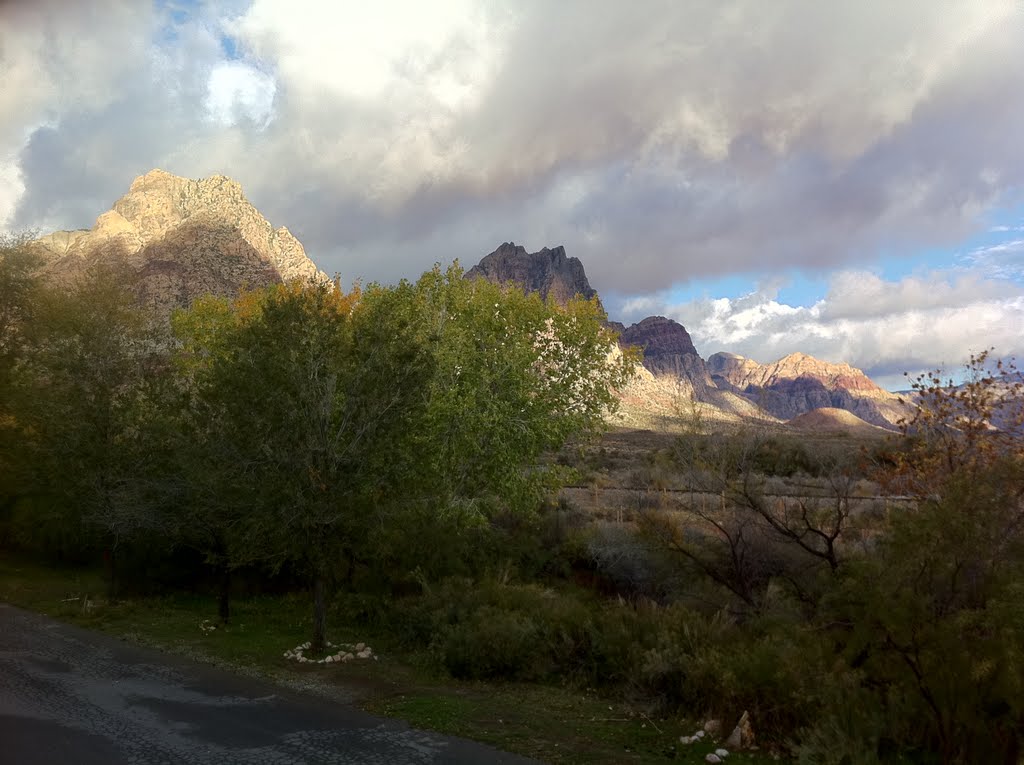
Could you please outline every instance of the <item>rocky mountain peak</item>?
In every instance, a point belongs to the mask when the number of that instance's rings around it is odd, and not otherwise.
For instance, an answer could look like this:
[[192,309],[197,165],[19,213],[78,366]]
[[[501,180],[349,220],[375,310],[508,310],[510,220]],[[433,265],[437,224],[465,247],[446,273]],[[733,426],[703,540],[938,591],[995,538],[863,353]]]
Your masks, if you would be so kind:
[[326,279],[291,233],[284,226],[275,230],[245,197],[240,184],[221,174],[198,180],[179,177],[157,168],[133,180],[126,195],[115,202],[112,209],[100,215],[92,229],[86,231],[58,232],[35,241],[35,249],[47,260],[46,271],[57,280],[72,278],[93,263],[116,257],[138,273],[141,296],[164,312],[187,304],[200,294],[234,295],[244,286],[254,287],[296,279]]
[[552,248],[543,247],[539,252],[529,253],[524,247],[513,242],[504,242],[466,273],[466,278],[481,277],[494,283],[517,285],[525,291],[538,293],[545,300],[550,296],[559,304],[564,305],[578,294],[587,299],[597,297],[597,293],[590,285],[581,262],[578,258],[567,256],[563,245]]
[[755,361],[737,354],[722,352],[717,352],[708,358],[706,363],[711,376],[719,386],[728,389],[736,388],[741,389],[746,386],[748,377],[762,366]]
[[619,345],[639,347],[643,352],[643,366],[655,376],[676,378],[691,398],[701,401],[710,401],[714,384],[685,327],[673,320],[662,316],[652,316],[628,327],[619,336]]
[[624,330],[620,337],[620,344],[638,346],[643,349],[645,360],[678,355],[699,355],[689,334],[683,326],[674,320],[661,316],[650,316]]
[[823,384],[829,390],[840,388],[865,392],[882,391],[879,387],[860,370],[846,363],[827,362],[806,354],[798,352],[788,355],[771,364],[761,367],[759,385],[770,385],[779,381],[807,377],[812,378]]

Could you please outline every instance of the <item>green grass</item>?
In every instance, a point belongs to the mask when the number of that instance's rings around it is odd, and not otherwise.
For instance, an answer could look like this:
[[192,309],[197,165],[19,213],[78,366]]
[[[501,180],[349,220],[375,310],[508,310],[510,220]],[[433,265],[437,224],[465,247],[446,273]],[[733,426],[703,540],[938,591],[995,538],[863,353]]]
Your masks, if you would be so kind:
[[[379,660],[317,666],[299,666],[283,658],[283,652],[309,639],[311,620],[309,601],[302,595],[265,596],[236,599],[232,604],[232,622],[226,627],[217,624],[215,599],[207,596],[186,594],[106,602],[104,578],[94,569],[48,567],[23,558],[0,558],[0,600],[82,626],[249,674],[305,688],[354,703],[374,713],[404,719],[413,726],[468,738],[552,763],[702,763],[712,744],[679,745],[679,736],[692,734],[700,724],[695,720],[653,719],[623,702],[603,698],[592,692],[540,685],[471,683],[455,681],[433,670],[421,654],[397,651],[390,636],[335,622],[330,624],[330,639],[335,642],[368,642],[379,654]],[[766,753],[734,754],[728,761],[756,764],[777,761]]]

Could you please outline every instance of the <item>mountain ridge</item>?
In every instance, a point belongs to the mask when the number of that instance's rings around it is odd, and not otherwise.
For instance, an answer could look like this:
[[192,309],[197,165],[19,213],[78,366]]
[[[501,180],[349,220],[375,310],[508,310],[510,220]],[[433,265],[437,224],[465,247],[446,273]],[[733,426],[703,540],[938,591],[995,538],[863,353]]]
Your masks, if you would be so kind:
[[872,425],[892,428],[909,412],[899,396],[883,389],[860,370],[844,362],[827,362],[801,352],[795,352],[765,365],[732,353],[716,353],[709,357],[708,364],[713,379],[719,387],[732,390],[757,404],[774,416],[784,420],[791,420],[799,415],[816,409],[829,408],[843,409]]

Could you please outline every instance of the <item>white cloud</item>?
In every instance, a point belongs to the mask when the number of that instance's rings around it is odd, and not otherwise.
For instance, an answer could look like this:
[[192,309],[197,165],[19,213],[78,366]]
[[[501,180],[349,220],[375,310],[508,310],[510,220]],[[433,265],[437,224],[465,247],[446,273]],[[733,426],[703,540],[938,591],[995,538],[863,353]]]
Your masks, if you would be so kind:
[[262,127],[271,117],[276,84],[272,77],[242,62],[232,61],[219,63],[214,66],[209,77],[206,104],[206,110],[212,119],[224,125],[232,125],[246,119]]
[[24,191],[24,186],[20,169],[16,160],[13,156],[0,159],[0,233],[7,232],[6,228],[13,218],[17,203]]
[[[984,272],[995,278],[1024,280],[1024,239],[1016,238],[974,249],[963,258],[971,267]],[[1005,228],[1007,232],[1018,232],[1020,228]]]

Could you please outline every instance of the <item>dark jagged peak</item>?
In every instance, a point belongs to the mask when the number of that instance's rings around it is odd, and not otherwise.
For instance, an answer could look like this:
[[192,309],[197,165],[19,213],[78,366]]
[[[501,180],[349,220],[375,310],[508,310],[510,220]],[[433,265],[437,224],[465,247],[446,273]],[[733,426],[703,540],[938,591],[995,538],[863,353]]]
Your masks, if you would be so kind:
[[466,278],[481,277],[496,284],[515,284],[527,292],[539,294],[543,299],[552,298],[560,305],[565,305],[574,297],[579,295],[587,299],[597,297],[597,292],[589,285],[582,262],[576,257],[567,257],[564,247],[544,248],[537,252],[528,253],[524,247],[511,242],[505,242],[466,273]]
[[643,349],[645,359],[689,354],[698,355],[697,351],[689,334],[683,326],[674,320],[660,316],[651,316],[625,329],[620,336],[620,344],[637,346]]

